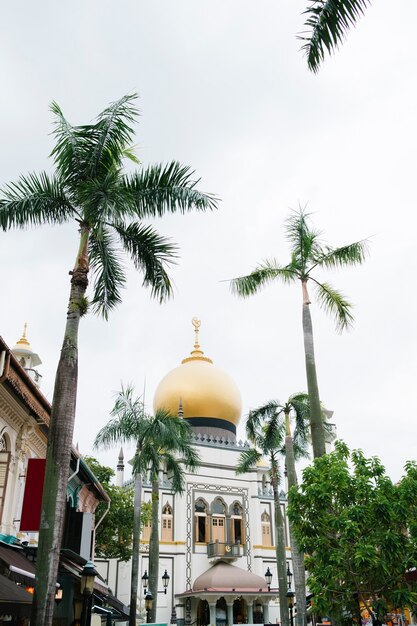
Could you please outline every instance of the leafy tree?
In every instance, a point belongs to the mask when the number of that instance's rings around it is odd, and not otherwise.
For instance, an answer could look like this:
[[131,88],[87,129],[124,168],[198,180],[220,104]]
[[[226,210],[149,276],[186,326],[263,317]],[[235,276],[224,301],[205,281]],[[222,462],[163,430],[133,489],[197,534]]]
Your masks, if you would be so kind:
[[[295,459],[307,455],[307,436],[309,420],[309,402],[308,395],[303,393],[292,394],[285,404],[273,400],[253,410],[249,414],[246,426],[248,439],[256,446],[255,450],[245,451],[241,454],[239,467],[239,471],[247,471],[264,454],[268,457],[271,463],[271,483],[273,486],[274,498],[277,493],[279,506],[278,486],[274,489],[273,480],[275,473],[271,454],[284,454],[289,488],[297,483],[295,464]],[[306,595],[304,556],[299,550],[290,525],[289,525],[297,609],[296,620],[297,626],[305,626],[307,619],[305,599]],[[285,564],[286,558],[284,525],[286,520],[276,512],[275,518],[276,532],[276,546],[280,553],[277,557],[277,564],[279,577],[279,590],[284,592],[280,598],[280,607],[286,606],[286,571]],[[294,438],[291,432],[291,418],[295,423]]]
[[349,327],[353,321],[351,305],[345,297],[328,283],[320,282],[316,277],[316,269],[332,269],[350,265],[361,264],[364,260],[367,248],[366,242],[360,241],[338,248],[332,248],[322,243],[319,238],[320,233],[309,225],[309,214],[301,209],[286,220],[286,235],[291,247],[291,261],[283,267],[276,259],[266,260],[248,275],[231,280],[232,292],[243,297],[248,297],[256,293],[260,288],[276,279],[286,284],[300,281],[303,295],[302,318],[306,372],[310,405],[310,420],[311,434],[314,456],[317,457],[325,454],[325,432],[323,424],[315,360],[312,321],[310,310],[310,299],[307,286],[309,281],[313,283],[319,303],[324,310],[334,316],[338,329],[341,331]]
[[[123,561],[127,561],[132,557],[133,517],[133,488],[118,487],[110,482],[115,474],[114,469],[102,465],[93,457],[86,456],[84,459],[99,481],[109,496],[111,501],[109,510],[98,527],[95,534],[95,555],[102,558],[116,558]],[[147,503],[142,503],[140,528],[151,519],[151,506]],[[101,502],[97,508],[95,514],[96,521],[100,520],[106,511],[107,505]]]
[[313,72],[317,72],[324,58],[326,51],[330,54],[334,52],[344,40],[351,27],[355,26],[357,22],[370,4],[370,0],[309,0],[309,5],[305,12],[308,17],[305,24],[311,31],[307,36],[303,34],[298,37],[305,42],[301,49],[306,53],[308,66]]
[[190,442],[190,431],[188,423],[179,417],[171,415],[163,410],[158,410],[154,416],[145,414],[142,401],[133,395],[134,391],[131,386],[118,393],[112,413],[113,419],[98,432],[94,445],[108,447],[118,444],[132,441],[136,443],[136,452],[133,469],[135,477],[131,590],[129,626],[136,626],[137,591],[139,582],[140,521],[142,505],[142,476],[149,473],[152,486],[152,525],[149,554],[149,589],[154,598],[153,608],[150,616],[151,622],[155,621],[157,593],[159,556],[158,514],[159,492],[158,473],[163,467],[172,481],[173,492],[181,492],[184,487],[184,467],[193,470],[197,468],[200,458]]
[[78,368],[78,331],[80,318],[88,309],[86,293],[90,268],[94,279],[92,309],[107,319],[109,312],[121,302],[121,291],[126,282],[125,269],[121,261],[121,252],[126,253],[133,261],[135,268],[143,274],[143,286],[151,288],[151,294],[161,302],[172,295],[172,287],[165,267],[177,257],[177,247],[141,220],[160,216],[168,212],[213,209],[216,204],[215,197],[198,192],[191,170],[175,162],[165,165],[153,165],[128,174],[122,170],[126,159],[138,163],[131,148],[137,111],[133,104],[136,95],[127,95],[111,105],[100,114],[94,124],[79,126],[69,124],[58,105],[53,102],[51,109],[55,117],[54,134],[57,142],[51,154],[56,168],[54,174],[41,173],[24,176],[0,190],[0,227],[4,230],[70,222],[79,230],[79,245],[70,281],[70,295],[63,343],[56,375],[49,434],[34,596],[31,621],[32,626],[50,626],[53,616],[55,588],[63,528],[67,483],[75,415]]
[[309,573],[308,584],[314,596],[314,609],[320,615],[331,614],[338,623],[352,623],[352,618],[360,619],[360,603],[366,608],[375,622],[388,605],[395,608],[415,605],[417,598],[416,583],[410,581],[407,571],[417,566],[417,465],[414,461],[406,464],[404,477],[397,483],[393,484],[377,456],[367,459],[360,450],[350,451],[344,442],[336,441],[334,452],[317,459],[303,473],[303,481],[299,487],[293,487],[290,496],[289,516],[300,547],[306,554],[306,567]]

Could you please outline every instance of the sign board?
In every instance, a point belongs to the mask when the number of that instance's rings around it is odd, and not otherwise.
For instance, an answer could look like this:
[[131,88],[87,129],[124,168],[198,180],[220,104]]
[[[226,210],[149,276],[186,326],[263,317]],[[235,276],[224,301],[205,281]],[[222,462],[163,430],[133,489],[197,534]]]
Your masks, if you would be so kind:
[[44,479],[45,473],[46,459],[40,459],[34,458],[28,460],[25,488],[23,502],[20,525],[20,531],[24,531],[35,532],[39,531],[40,525],[41,508]]

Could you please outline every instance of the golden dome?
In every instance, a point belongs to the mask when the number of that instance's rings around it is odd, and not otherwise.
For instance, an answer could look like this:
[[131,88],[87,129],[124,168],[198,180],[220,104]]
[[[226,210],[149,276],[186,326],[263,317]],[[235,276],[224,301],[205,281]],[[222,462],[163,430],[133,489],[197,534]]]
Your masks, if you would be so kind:
[[[205,356],[198,342],[199,320],[193,317],[193,323],[195,330],[195,340],[194,349],[189,356],[183,360],[180,366],[170,371],[162,380],[157,387],[154,398],[154,411],[162,408],[177,416],[181,403],[181,415],[196,425],[202,425],[197,418],[204,418],[207,425],[222,427],[234,432],[241,415],[241,397],[237,386],[228,374],[214,365],[211,359]],[[227,429],[227,423],[234,426]]]

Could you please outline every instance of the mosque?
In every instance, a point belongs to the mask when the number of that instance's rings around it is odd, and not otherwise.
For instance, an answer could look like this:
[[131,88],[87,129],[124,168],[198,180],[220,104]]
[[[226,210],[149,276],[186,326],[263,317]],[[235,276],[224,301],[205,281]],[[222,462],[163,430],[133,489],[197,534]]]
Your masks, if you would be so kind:
[[[276,623],[280,621],[280,609],[278,600],[273,515],[273,498],[267,462],[263,461],[246,473],[237,476],[235,470],[240,454],[250,445],[236,439],[236,431],[241,415],[241,398],[239,390],[230,376],[214,364],[211,358],[205,355],[199,344],[200,320],[193,318],[195,338],[194,347],[190,354],[161,380],[154,395],[154,410],[164,408],[188,421],[192,430],[193,441],[202,459],[197,474],[187,474],[185,491],[181,495],[173,493],[168,475],[160,473],[160,581],[165,572],[170,576],[167,593],[158,594],[157,623],[174,621],[181,625]],[[125,604],[129,603],[131,565],[127,563],[97,559],[96,565],[114,593]],[[148,547],[150,528],[144,527],[141,541],[140,576],[145,583],[148,567]],[[117,484],[123,484],[124,460],[121,450],[117,468]],[[151,485],[144,482],[143,501],[150,501]],[[285,516],[286,494],[281,491],[281,505]],[[291,549],[287,547],[287,559],[291,571]],[[143,609],[143,588],[141,584],[139,606]],[[266,572],[272,573],[272,580],[265,576]]]

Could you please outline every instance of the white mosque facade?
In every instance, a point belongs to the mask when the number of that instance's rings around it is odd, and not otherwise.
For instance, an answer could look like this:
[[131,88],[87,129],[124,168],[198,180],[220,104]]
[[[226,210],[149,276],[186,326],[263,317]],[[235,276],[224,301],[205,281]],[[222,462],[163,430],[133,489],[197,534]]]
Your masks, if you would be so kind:
[[[278,601],[273,514],[273,499],[267,464],[263,463],[244,474],[238,475],[235,470],[241,453],[248,444],[236,440],[236,429],[241,416],[241,401],[240,392],[231,378],[214,364],[200,349],[198,337],[199,321],[194,319],[195,343],[192,353],[163,378],[155,392],[154,409],[161,408],[178,413],[189,422],[193,432],[193,441],[201,457],[201,464],[196,474],[187,474],[184,494],[173,494],[168,477],[161,472],[159,530],[160,546],[159,577],[160,583],[165,570],[170,578],[166,594],[158,593],[156,623],[169,623],[173,619],[181,625],[276,623],[281,621]],[[131,567],[130,562],[97,560],[96,565],[117,597],[125,604],[129,604]],[[142,534],[140,562],[140,580],[148,569],[148,545],[150,528],[145,527]],[[140,584],[138,610],[144,614],[144,592]],[[117,473],[119,484],[123,481],[123,459],[120,455]],[[151,499],[151,485],[144,483],[143,501]],[[265,577],[268,567],[273,577],[269,590]],[[291,549],[287,548],[287,559],[291,571]],[[283,491],[281,505],[285,513],[286,499]]]

